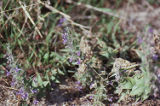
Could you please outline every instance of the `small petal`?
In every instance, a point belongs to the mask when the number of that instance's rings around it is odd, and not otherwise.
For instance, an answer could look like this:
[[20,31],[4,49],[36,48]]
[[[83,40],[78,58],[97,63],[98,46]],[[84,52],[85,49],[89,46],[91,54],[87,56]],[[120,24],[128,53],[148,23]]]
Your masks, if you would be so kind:
[[15,84],[15,82],[12,81],[11,84],[12,88]]
[[150,27],[148,30],[149,33],[153,33],[153,29]]
[[39,101],[38,100],[34,100],[33,103],[33,104],[37,105],[35,104],[38,104]]
[[69,59],[69,62],[72,62],[73,60],[73,58],[71,56]]
[[15,69],[16,72],[18,72],[22,69],[19,69],[17,66]]
[[77,54],[77,56],[80,56],[80,51],[78,51]]
[[76,81],[76,84],[80,85],[82,83],[80,81]]
[[37,93],[37,92],[36,88],[35,90],[31,90],[32,93]]
[[93,99],[93,96],[89,96],[89,99]]
[[9,76],[11,73],[8,71],[6,75]]
[[153,54],[152,58],[154,59],[152,60],[156,60],[154,61],[158,60],[158,55],[154,54]]
[[79,65],[81,62],[80,58],[79,60],[78,58],[77,64]]
[[138,36],[138,44],[141,44],[143,41],[142,37]]

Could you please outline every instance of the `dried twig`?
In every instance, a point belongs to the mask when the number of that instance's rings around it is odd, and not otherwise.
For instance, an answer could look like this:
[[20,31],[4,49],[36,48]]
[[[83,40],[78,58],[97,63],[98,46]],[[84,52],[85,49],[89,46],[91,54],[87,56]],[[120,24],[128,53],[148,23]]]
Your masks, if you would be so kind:
[[34,26],[35,26],[35,30],[37,31],[41,38],[43,38],[42,34],[41,33],[36,25],[32,19],[30,15],[26,9],[26,7],[22,5],[22,4],[19,0],[19,3],[21,6],[26,15]]
[[79,2],[80,3],[75,2],[71,0],[66,0],[67,3],[73,4],[77,6],[81,6],[86,8],[89,9],[99,12],[100,12],[104,14],[108,15],[122,19],[125,19],[125,17],[120,16],[117,14],[111,12],[103,11],[102,9],[95,7],[92,6],[87,4],[83,4]]
[[[11,11],[15,10],[13,11],[21,9],[23,7],[16,7],[18,8],[13,8],[8,10],[2,11],[1,10],[0,15],[1,13],[5,13]],[[40,4],[38,3],[34,3],[36,4],[27,5],[29,6],[23,6],[26,8]]]
[[79,27],[83,30],[90,29],[90,27],[79,24],[73,21],[72,21],[70,16],[62,12],[51,6],[46,3],[44,3],[40,1],[38,2],[40,3],[50,10],[51,11],[59,14],[66,18],[66,21],[67,19],[70,23],[71,21],[71,24]]
[[[9,19],[12,25],[16,27],[20,34],[22,34],[24,37],[24,32],[23,34],[22,30],[19,29],[19,28],[14,21],[11,20],[10,19],[13,17],[7,16],[4,12],[4,16],[8,19],[9,22]],[[7,21],[6,20],[6,22],[7,22]]]
[[5,86],[1,84],[0,83],[0,87],[1,87],[12,90],[18,91],[18,89],[10,87]]

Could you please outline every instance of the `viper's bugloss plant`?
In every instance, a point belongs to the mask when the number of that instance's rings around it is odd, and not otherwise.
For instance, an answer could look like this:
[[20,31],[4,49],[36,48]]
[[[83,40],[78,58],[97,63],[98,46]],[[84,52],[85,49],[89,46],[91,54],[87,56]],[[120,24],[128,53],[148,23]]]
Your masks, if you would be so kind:
[[7,66],[6,66],[8,70],[7,71],[6,76],[10,76],[11,74],[12,78],[11,86],[16,89],[20,89],[16,92],[16,95],[19,95],[23,100],[27,100],[29,95],[28,93],[23,86],[26,84],[24,84],[24,80],[23,76],[21,76],[24,71],[22,69],[18,68],[18,66],[15,60],[14,59],[12,52],[12,51],[9,44],[7,46],[7,51],[6,55],[7,61]]
[[60,19],[60,24],[63,25],[61,24],[65,23],[64,28],[62,33],[62,37],[63,43],[69,54],[70,55],[69,60],[70,63],[77,64],[79,65],[81,61],[80,54],[80,50],[79,52],[78,47],[75,47],[78,45],[76,45],[78,41],[74,41],[75,35],[73,35],[74,33],[70,27],[68,26],[67,25],[67,20],[65,18],[61,18],[63,19]]
[[17,68],[20,67],[16,64],[18,63],[16,62],[12,53],[12,48],[11,50],[9,43],[7,46],[7,52],[5,57],[7,58],[7,65],[6,63],[7,70],[6,75],[7,77],[11,76],[12,78],[11,84],[10,84],[13,89],[17,89],[14,92],[16,96],[17,97],[21,97],[22,100],[26,101],[30,99],[31,97],[35,97],[35,96],[38,92],[38,90],[37,89],[33,89],[30,85],[30,87],[26,86],[28,84],[26,83],[25,82],[26,79],[25,78],[26,75],[23,73],[25,73],[23,69]]

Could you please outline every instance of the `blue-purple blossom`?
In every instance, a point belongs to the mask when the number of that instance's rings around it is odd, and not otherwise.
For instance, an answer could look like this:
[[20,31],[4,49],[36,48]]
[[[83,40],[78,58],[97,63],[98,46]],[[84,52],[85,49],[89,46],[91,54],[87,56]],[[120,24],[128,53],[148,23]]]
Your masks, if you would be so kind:
[[77,61],[78,66],[81,62],[81,60],[79,58]]
[[15,82],[13,80],[11,83],[12,88],[15,84]]
[[69,62],[72,62],[73,60],[73,58],[71,56],[69,59]]
[[152,57],[152,59],[156,61],[157,59],[158,61],[158,55],[157,54],[153,54]]
[[38,100],[34,100],[33,103],[33,104],[37,105],[35,104],[38,104],[39,101]]
[[153,29],[150,27],[148,30],[148,32],[152,34],[153,33]]
[[17,66],[15,69],[16,72],[18,72],[22,69],[19,69]]
[[80,56],[80,51],[78,51],[77,54],[77,56]]
[[140,44],[144,41],[143,40],[141,36],[138,36],[138,44]]
[[28,97],[28,93],[26,92],[24,92],[24,88],[21,88],[21,90],[20,88],[18,92],[16,92],[16,95],[20,95],[22,99],[27,99]]
[[38,92],[36,89],[35,90],[31,90],[31,91],[33,94]]
[[76,81],[76,84],[80,85],[82,83],[80,81]]
[[93,96],[89,96],[89,99],[93,99]]
[[107,101],[112,102],[113,101],[113,97],[111,97],[107,99],[109,100]]
[[90,88],[90,89],[94,88],[94,83],[91,83]]
[[77,81],[76,83],[76,87],[74,87],[80,91],[84,88],[82,87],[80,81]]
[[108,84],[113,85],[113,82],[111,81],[109,81]]
[[81,86],[77,86],[76,88],[80,91],[81,91],[83,87]]
[[22,99],[27,99],[28,97],[28,93],[24,93],[21,95]]
[[61,18],[59,21],[58,26],[62,26],[62,25],[66,20],[66,18]]
[[11,73],[8,71],[7,70],[6,76],[9,76]]
[[63,44],[66,44],[68,40],[67,36],[68,38],[68,34],[66,32],[62,34]]
[[60,21],[60,23],[64,23],[66,20],[66,18],[61,18]]
[[24,89],[20,89],[17,93],[16,91],[16,95],[22,95],[24,93],[23,90]]

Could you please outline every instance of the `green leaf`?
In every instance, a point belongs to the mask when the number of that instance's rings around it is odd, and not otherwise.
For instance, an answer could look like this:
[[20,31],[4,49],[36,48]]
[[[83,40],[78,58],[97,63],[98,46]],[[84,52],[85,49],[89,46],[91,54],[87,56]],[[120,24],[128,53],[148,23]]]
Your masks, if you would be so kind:
[[142,101],[146,100],[149,96],[148,94],[144,94],[143,96],[142,94]]
[[44,88],[45,87],[49,84],[49,81],[43,81]]
[[151,89],[149,85],[145,87],[145,91],[144,94],[148,95],[151,91]]
[[51,79],[52,81],[56,79],[55,76],[51,76]]
[[109,53],[107,52],[101,52],[101,55],[107,58],[109,58]]
[[126,93],[122,93],[118,101],[119,102],[123,100],[127,94]]
[[60,81],[56,79],[55,82],[56,83],[60,83]]
[[35,83],[35,81],[32,81],[32,86],[34,87],[38,87],[38,85],[39,84]]
[[132,86],[131,82],[128,81],[122,84],[122,86],[123,84],[122,89],[132,89],[133,85]]
[[58,68],[58,73],[61,75],[65,75],[65,73]]
[[39,73],[37,71],[37,79],[38,83],[42,88],[43,82]]
[[135,85],[136,82],[135,81],[132,77],[126,77],[126,80],[130,81],[132,85]]
[[52,74],[55,75],[57,74],[57,71],[55,70],[51,70]]
[[111,9],[107,8],[98,8],[100,11],[105,12],[112,12],[113,14],[113,11]]
[[46,60],[48,60],[49,56],[49,53],[46,53],[43,58]]
[[132,91],[130,93],[131,96],[137,96],[138,95],[139,96],[143,94],[141,93],[143,93],[145,89],[144,86],[139,87],[135,86],[136,87],[133,87]]

